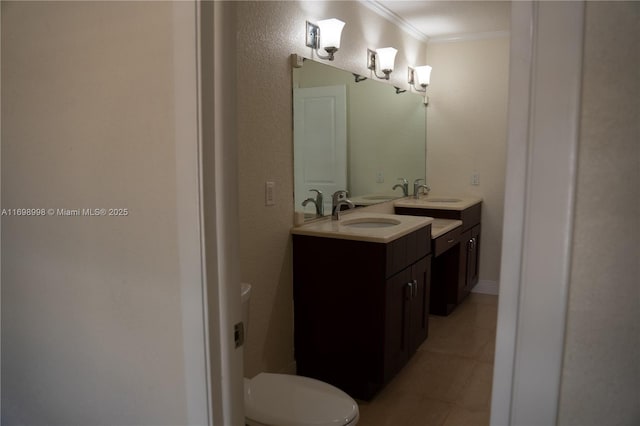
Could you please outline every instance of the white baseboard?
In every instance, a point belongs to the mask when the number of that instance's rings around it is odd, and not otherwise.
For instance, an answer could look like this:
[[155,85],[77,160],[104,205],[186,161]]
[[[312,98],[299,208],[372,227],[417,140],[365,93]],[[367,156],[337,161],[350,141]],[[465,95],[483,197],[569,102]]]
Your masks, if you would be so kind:
[[479,282],[472,288],[471,292],[476,293],[488,294],[493,295],[499,295],[499,285],[497,281],[487,280],[479,280]]

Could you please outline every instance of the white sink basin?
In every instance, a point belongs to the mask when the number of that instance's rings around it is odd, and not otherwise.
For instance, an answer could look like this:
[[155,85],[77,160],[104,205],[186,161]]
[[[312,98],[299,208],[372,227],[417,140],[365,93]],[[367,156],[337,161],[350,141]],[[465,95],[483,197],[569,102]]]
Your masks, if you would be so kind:
[[356,211],[345,212],[341,220],[333,220],[329,218],[321,219],[292,228],[291,233],[295,235],[301,235],[334,238],[361,241],[387,243],[432,223],[434,219],[429,217],[402,215]]
[[370,218],[365,217],[361,218],[347,220],[343,220],[342,223],[343,226],[354,228],[385,228],[395,226],[401,223],[399,220],[387,218]]

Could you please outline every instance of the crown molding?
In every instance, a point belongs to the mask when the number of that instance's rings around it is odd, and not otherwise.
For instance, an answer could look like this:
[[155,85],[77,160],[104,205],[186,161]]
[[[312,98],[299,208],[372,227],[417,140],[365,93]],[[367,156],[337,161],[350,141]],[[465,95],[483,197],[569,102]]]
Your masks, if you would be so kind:
[[359,3],[375,13],[396,25],[405,32],[417,39],[424,42],[428,42],[431,39],[412,25],[407,21],[375,0],[358,0]]
[[475,33],[459,34],[440,36],[434,37],[430,37],[428,42],[431,44],[456,42],[467,41],[481,40],[502,38],[506,38],[510,37],[510,31],[494,31],[490,32],[483,32]]

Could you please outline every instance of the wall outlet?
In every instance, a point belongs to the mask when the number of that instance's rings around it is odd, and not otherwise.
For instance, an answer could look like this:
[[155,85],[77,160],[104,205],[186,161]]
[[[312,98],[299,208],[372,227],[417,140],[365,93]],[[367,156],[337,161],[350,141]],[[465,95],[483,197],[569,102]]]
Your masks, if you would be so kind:
[[478,185],[480,184],[479,175],[478,173],[474,173],[471,178],[471,185]]
[[271,181],[267,181],[265,185],[265,205],[267,206],[271,206],[275,205],[275,194],[274,196],[275,188],[275,182]]
[[382,171],[378,171],[376,174],[376,183],[384,183],[384,173]]

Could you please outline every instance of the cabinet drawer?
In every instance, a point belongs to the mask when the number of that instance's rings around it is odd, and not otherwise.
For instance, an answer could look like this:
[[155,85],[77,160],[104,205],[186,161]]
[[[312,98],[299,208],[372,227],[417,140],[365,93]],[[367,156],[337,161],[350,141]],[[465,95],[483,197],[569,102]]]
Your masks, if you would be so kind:
[[454,229],[439,237],[433,241],[433,247],[434,256],[436,257],[453,247],[460,242],[461,227],[459,227]]
[[389,277],[429,254],[431,251],[430,237],[431,233],[431,226],[430,224],[387,244],[386,271],[386,277]]

